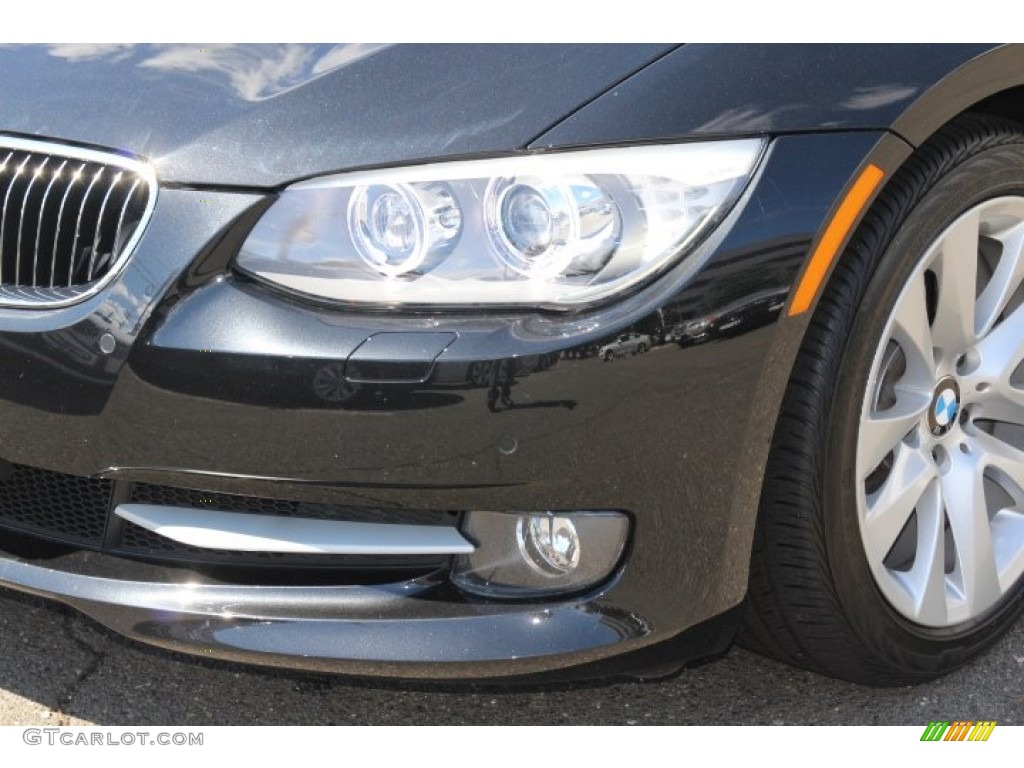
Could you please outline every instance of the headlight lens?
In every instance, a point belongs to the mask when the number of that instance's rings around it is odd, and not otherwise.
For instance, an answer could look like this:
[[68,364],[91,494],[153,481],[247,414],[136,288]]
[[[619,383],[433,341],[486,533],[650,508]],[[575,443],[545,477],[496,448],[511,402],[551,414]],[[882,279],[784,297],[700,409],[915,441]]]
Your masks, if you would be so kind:
[[300,293],[347,303],[446,306],[527,305],[563,310],[605,299],[646,279],[678,259],[728,212],[752,173],[765,144],[759,139],[578,151],[350,173],[303,182],[287,189],[257,224],[240,251],[236,264],[241,270]]
[[378,184],[360,186],[350,195],[348,203],[348,226],[356,251],[372,270],[387,278],[429,271],[446,255],[457,238],[461,227],[461,212],[447,189],[438,185],[411,186]]
[[521,277],[536,280],[552,280],[573,271],[594,274],[606,263],[614,249],[619,220],[618,211],[598,184],[585,175],[554,180],[535,177],[500,177],[490,183],[485,197],[484,212],[491,246],[500,262]]

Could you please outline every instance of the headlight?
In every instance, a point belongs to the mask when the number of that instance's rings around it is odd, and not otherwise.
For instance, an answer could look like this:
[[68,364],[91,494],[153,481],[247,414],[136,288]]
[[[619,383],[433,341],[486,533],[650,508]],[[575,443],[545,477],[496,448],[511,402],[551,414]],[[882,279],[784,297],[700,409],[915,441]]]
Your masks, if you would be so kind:
[[256,225],[239,253],[236,266],[244,272],[300,293],[346,303],[437,306],[524,305],[563,310],[605,299],[644,281],[680,258],[729,211],[754,169],[765,144],[759,139],[578,151],[447,163],[337,175],[300,183],[287,189]]

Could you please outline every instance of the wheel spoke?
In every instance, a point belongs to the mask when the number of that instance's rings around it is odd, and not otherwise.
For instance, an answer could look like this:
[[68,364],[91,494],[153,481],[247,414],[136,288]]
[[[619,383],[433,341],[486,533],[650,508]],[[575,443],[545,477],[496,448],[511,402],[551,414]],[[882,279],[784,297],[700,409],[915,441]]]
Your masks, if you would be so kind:
[[1005,509],[999,512],[993,517],[991,524],[996,544],[996,556],[1001,586],[1005,591],[1024,573],[1024,515],[1018,510]]
[[864,534],[870,557],[879,562],[885,558],[936,474],[934,462],[922,450],[903,444],[896,450],[892,468],[881,488],[867,497],[868,513],[864,522],[865,526]]
[[978,455],[978,462],[982,468],[993,468],[1007,477],[1017,488],[1005,488],[1010,495],[1020,499],[1024,494],[1024,452],[992,435],[982,432],[971,437],[971,443]]
[[946,234],[940,245],[940,253],[934,264],[938,279],[938,294],[935,316],[931,331],[935,345],[952,354],[957,354],[971,346],[976,338],[975,317],[976,277],[979,243],[980,211],[974,210],[960,218]]
[[998,238],[1002,245],[1002,253],[993,275],[977,300],[976,326],[975,330],[979,338],[983,337],[993,327],[1009,301],[1024,279],[1024,258],[1021,253],[1024,246],[1024,224],[1017,224]]
[[945,624],[948,615],[945,564],[945,535],[942,511],[942,499],[938,482],[929,484],[926,494],[917,505],[917,543],[913,568],[901,578],[913,598],[914,615],[918,620],[933,626]]
[[911,280],[898,302],[894,316],[893,338],[897,341],[903,350],[907,361],[906,371],[900,382],[905,386],[930,391],[934,381],[935,363],[932,332],[928,319],[926,286],[923,277],[919,275]]
[[918,426],[930,403],[930,397],[925,394],[910,392],[899,392],[896,404],[891,408],[868,415],[862,422],[858,439],[858,472],[861,480],[875,469],[888,454],[896,449],[911,430]]
[[977,615],[997,600],[1001,593],[997,571],[991,530],[988,517],[982,475],[984,465],[972,456],[957,451],[951,458],[950,469],[942,476],[942,490],[946,512],[956,549],[956,571],[959,575],[963,596],[971,616]]
[[998,511],[989,523],[995,562],[1001,589],[1006,590],[1021,574],[1024,564],[1024,516],[1019,511],[1024,504],[1024,451],[992,435],[980,433],[972,437],[979,463],[983,469],[995,469],[988,476],[999,485],[1014,499],[1016,507]]
[[1024,306],[1020,306],[994,327],[988,335],[977,343],[977,349],[981,357],[979,368],[970,375],[970,382],[988,383],[1008,381],[1010,376],[1024,358]]
[[975,418],[989,419],[995,421],[1024,425],[1024,390],[1019,389],[1002,380],[990,385],[989,389],[982,394],[978,396],[975,408],[972,412]]

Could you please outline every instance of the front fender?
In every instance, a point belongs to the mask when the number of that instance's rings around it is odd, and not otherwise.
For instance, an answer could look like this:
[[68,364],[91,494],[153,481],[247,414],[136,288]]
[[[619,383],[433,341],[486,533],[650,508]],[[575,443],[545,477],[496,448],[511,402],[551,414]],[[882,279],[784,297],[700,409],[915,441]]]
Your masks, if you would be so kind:
[[743,134],[772,134],[817,131],[889,130],[917,146],[949,119],[991,95],[1024,84],[1024,47],[1017,45],[714,45],[694,44],[681,47],[632,76],[537,138],[531,146],[541,148],[696,138]]

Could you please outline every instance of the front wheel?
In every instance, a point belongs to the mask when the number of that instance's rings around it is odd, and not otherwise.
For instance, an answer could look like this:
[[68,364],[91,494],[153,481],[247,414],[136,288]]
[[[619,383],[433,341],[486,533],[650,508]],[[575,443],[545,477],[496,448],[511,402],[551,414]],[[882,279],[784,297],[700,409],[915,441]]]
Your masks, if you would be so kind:
[[1020,614],[1024,596],[1024,162],[1024,131],[1014,124],[970,115],[946,127],[912,156],[886,186],[843,255],[815,311],[784,402],[767,469],[753,557],[744,639],[753,647],[802,666],[863,683],[882,685],[922,682],[964,664],[997,639]]

